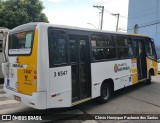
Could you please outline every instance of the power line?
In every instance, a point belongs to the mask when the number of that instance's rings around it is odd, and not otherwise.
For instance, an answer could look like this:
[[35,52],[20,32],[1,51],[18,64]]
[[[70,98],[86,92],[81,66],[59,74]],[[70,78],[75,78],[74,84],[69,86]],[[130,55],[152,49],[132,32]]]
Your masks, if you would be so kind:
[[[101,25],[100,29],[102,30],[103,22],[103,16],[104,12],[105,12],[113,16],[117,17],[116,31],[118,31],[119,20],[120,16],[122,18],[126,18],[127,20],[127,17],[125,16],[120,15],[120,13],[116,14],[106,9],[104,9],[104,6],[100,5],[93,5],[93,7],[95,7],[99,9],[100,11],[101,9]],[[98,4],[102,2],[102,1],[99,2],[95,4]]]
[[113,2],[115,0],[106,0],[108,1],[104,0],[102,0],[98,2],[93,5],[102,5]]
[[[109,14],[113,16],[114,16],[114,13],[106,9],[104,9],[104,12]],[[119,15],[119,17],[123,18],[127,18],[125,19],[129,18],[127,16]]]
[[122,18],[128,19],[128,16],[120,15],[121,19]]
[[[140,23],[137,25],[146,26],[146,25],[154,24],[154,23],[157,23],[158,21],[150,21],[150,22],[146,22],[146,23]],[[134,26],[131,26],[129,28],[134,28]],[[159,20],[160,21],[160,20]]]
[[105,12],[111,15],[114,13],[106,9],[104,9]]
[[[104,0],[102,0],[98,2],[93,5],[100,5],[101,6],[102,4],[103,6],[106,1]],[[112,12],[106,9],[104,9],[104,12],[109,14],[112,15],[115,13],[113,12]],[[118,17],[125,18],[127,19],[129,17],[121,15]],[[113,0],[109,1],[112,2],[113,2]]]
[[[151,24],[148,24],[137,27],[140,28],[151,26],[155,25],[160,23],[160,19],[159,21]],[[129,30],[133,30],[135,28],[129,28],[131,29],[126,29]]]
[[104,2],[104,0],[102,0],[98,2],[93,5],[102,5]]

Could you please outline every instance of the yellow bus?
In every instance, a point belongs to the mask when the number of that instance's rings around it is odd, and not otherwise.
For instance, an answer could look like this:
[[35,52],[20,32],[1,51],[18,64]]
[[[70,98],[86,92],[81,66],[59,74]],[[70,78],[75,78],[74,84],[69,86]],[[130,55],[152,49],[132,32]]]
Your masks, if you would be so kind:
[[113,93],[112,92],[117,90],[143,81],[150,85],[152,76],[158,75],[157,57],[153,40],[147,36],[103,31],[72,27],[66,26],[54,25],[47,23],[29,23],[17,27],[11,30],[6,44],[6,56],[8,60],[2,64],[2,68],[5,79],[4,86],[4,91],[13,99],[20,101],[29,106],[38,109],[42,109],[64,107],[70,107],[94,98],[96,98],[102,103],[108,102]]

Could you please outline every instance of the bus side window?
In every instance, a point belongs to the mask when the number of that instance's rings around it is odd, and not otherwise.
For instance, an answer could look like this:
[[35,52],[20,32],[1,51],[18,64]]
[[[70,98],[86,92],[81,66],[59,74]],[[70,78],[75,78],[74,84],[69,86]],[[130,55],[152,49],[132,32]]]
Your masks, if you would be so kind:
[[133,52],[132,43],[130,38],[125,36],[116,36],[116,40],[117,50],[118,56],[119,58],[123,58],[132,57],[133,56]]
[[74,38],[72,39],[71,35],[69,40],[70,46],[70,52],[71,62],[77,62],[77,56],[76,58],[77,51],[76,47],[77,43],[76,45],[76,40]]
[[91,36],[92,52],[93,58],[96,60],[107,60],[111,59],[116,58],[116,52],[115,43],[112,36],[110,35],[100,34],[102,35],[98,34],[95,34]]
[[151,42],[152,46],[152,50],[154,59],[157,60],[157,56],[155,46],[154,42]]
[[49,40],[48,38],[49,44],[48,42],[49,46],[49,57],[50,67],[59,66],[57,65],[66,64],[67,62],[67,37],[65,31],[59,30],[55,30],[51,28],[49,28],[48,35]]
[[86,61],[86,41],[81,39],[80,42],[80,57],[81,61]]

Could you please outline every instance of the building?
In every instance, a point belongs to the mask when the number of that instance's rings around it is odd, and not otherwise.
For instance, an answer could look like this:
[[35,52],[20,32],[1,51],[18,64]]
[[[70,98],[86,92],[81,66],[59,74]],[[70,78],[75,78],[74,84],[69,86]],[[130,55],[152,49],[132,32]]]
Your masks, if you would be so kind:
[[2,50],[3,41],[4,37],[3,32],[8,32],[10,30],[4,27],[0,27],[0,79],[3,78],[2,70],[1,65],[4,61]]
[[129,0],[129,4],[128,21],[128,27],[127,29],[128,33],[134,33],[145,34],[149,36],[154,39],[156,46],[156,48],[158,56],[160,56],[160,0]]

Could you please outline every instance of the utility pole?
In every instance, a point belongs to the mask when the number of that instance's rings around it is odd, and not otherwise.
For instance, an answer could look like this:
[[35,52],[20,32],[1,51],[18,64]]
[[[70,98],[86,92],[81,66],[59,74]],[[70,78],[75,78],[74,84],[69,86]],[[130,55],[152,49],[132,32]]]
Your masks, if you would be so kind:
[[113,16],[117,16],[117,23],[116,28],[116,32],[118,32],[119,19],[120,14],[119,13],[117,14],[112,14]]
[[101,23],[100,30],[102,30],[103,24],[103,18],[104,10],[104,6],[96,6],[94,5],[92,6],[101,10]]

